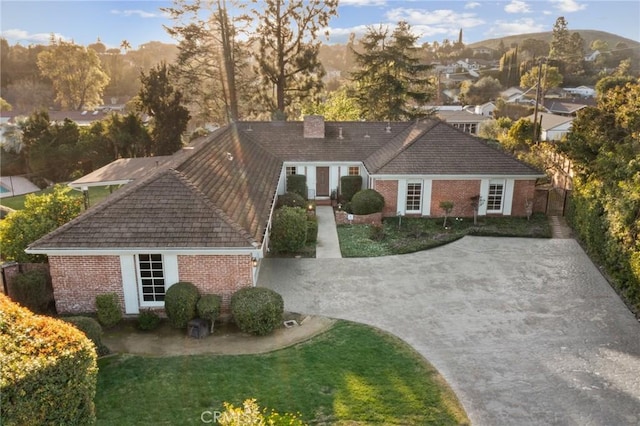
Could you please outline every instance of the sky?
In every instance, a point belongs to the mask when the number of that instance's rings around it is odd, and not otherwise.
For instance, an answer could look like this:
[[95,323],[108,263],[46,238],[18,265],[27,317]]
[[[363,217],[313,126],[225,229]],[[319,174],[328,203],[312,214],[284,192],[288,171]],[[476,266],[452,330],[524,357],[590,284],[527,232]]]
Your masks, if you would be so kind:
[[[345,43],[352,32],[358,37],[366,32],[367,26],[388,25],[392,27],[399,21],[408,21],[421,43],[445,40],[457,41],[459,30],[463,29],[463,43],[469,44],[488,39],[517,34],[551,31],[558,16],[564,16],[570,30],[601,30],[640,42],[640,0],[609,1],[605,0],[510,0],[506,1],[470,0],[463,1],[409,0],[340,0],[337,16],[332,18],[329,24],[329,39],[322,39],[328,43]],[[85,45],[101,40],[108,48],[118,47],[125,38],[134,49],[150,41],[176,43],[167,33],[163,26],[172,26],[172,21],[159,8],[172,6],[172,1],[140,0],[102,1],[86,0],[51,1],[47,0],[0,0],[0,34],[12,45],[47,44],[52,33],[59,39]]]

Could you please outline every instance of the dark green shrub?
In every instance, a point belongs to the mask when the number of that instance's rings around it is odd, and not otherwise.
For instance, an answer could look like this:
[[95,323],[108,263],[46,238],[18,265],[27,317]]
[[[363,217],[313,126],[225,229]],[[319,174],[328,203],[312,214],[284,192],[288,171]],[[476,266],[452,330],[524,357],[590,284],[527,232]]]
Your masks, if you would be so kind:
[[341,182],[340,203],[346,203],[351,201],[354,195],[362,189],[362,177],[358,175],[359,176],[341,176]]
[[137,319],[138,329],[145,331],[150,331],[155,329],[160,325],[161,319],[158,314],[154,311],[150,309],[145,309],[140,311]]
[[295,207],[306,208],[306,200],[301,195],[296,192],[288,192],[284,194],[279,196],[278,195],[277,204],[277,208],[284,207],[282,206]]
[[96,312],[98,320],[103,326],[108,328],[113,326],[120,322],[122,318],[122,312],[118,296],[116,293],[104,293],[96,296],[95,302],[96,306]]
[[370,239],[373,241],[381,241],[384,239],[385,235],[384,229],[383,225],[375,224],[370,226]]
[[44,312],[52,298],[52,294],[48,286],[47,273],[42,270],[33,270],[28,272],[17,274],[14,279],[13,286],[13,296],[15,301],[26,307],[34,312],[39,313]]
[[271,333],[282,321],[284,309],[284,303],[281,295],[271,289],[260,287],[248,287],[237,291],[232,295],[231,302],[231,310],[235,323],[243,332],[258,335],[265,335]]
[[372,189],[366,189],[360,191],[354,195],[351,201],[351,204],[354,214],[360,215],[364,215],[381,212],[384,206],[384,197],[376,191]]
[[287,192],[291,192],[299,194],[305,201],[308,196],[308,191],[306,181],[306,175],[287,175]]
[[102,343],[103,330],[99,322],[93,318],[85,316],[75,316],[63,318],[65,321],[72,324],[81,331],[94,343],[97,352],[99,356],[105,355],[109,353],[109,349]]
[[222,300],[221,296],[214,294],[204,294],[200,299],[197,304],[197,312],[199,317],[211,322],[211,333],[213,333],[214,324],[217,319],[219,315],[221,310]]
[[190,320],[196,318],[197,314],[197,303],[200,297],[199,291],[195,285],[189,282],[179,282],[169,287],[165,295],[165,312],[171,325],[176,328],[186,328]]
[[0,364],[0,393],[2,400],[0,407],[0,418],[5,425],[92,425],[96,421],[94,401],[97,377],[96,352],[93,344],[80,330],[64,321],[45,316],[36,315],[14,303],[0,293],[0,353],[2,357]]
[[285,206],[275,211],[273,221],[271,233],[271,248],[276,252],[286,252],[293,253],[297,252],[303,248],[306,242],[307,226],[307,215],[304,209],[296,207],[289,207]]
[[317,240],[318,228],[318,224],[317,217],[315,216],[308,216],[307,222],[306,243],[315,243]]

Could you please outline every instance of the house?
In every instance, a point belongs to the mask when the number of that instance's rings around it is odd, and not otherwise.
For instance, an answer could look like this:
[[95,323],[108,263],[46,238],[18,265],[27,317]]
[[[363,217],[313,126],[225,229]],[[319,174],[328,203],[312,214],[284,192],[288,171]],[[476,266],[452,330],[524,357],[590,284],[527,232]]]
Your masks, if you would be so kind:
[[578,111],[582,109],[587,107],[589,105],[570,102],[561,101],[554,99],[544,99],[544,107],[546,111],[552,114],[566,116],[571,116],[575,117]]
[[220,293],[227,308],[232,294],[240,288],[255,285],[262,259],[268,251],[271,222],[278,195],[286,193],[286,175],[305,174],[310,199],[328,200],[333,190],[340,190],[340,176],[357,175],[362,177],[363,187],[378,190],[385,198],[384,216],[441,216],[440,201],[454,201],[453,216],[473,216],[470,198],[479,195],[486,201],[480,206],[479,215],[526,216],[526,203],[533,199],[536,180],[544,174],[481,140],[434,118],[418,122],[325,122],[322,116],[309,116],[302,122],[240,122],[226,126],[198,140],[166,162],[153,165],[147,175],[139,177],[78,217],[30,245],[27,253],[48,255],[57,309],[61,313],[93,312],[95,296],[109,291],[118,294],[125,313],[136,314],[147,308],[163,308],[165,290],[176,281],[191,281],[204,293]]
[[517,103],[528,102],[529,100],[525,97],[528,91],[526,92],[522,89],[518,87],[511,87],[500,92],[500,97],[504,99],[506,103]]
[[602,53],[598,50],[595,50],[585,55],[584,60],[587,62],[594,62],[601,54]]
[[473,111],[463,110],[459,111],[447,111],[445,110],[436,112],[437,116],[444,121],[450,124],[454,127],[463,130],[463,131],[474,135],[478,134],[480,124],[491,119],[491,117],[483,115],[477,114]]
[[[570,131],[574,117],[568,116],[563,116],[547,113],[538,113],[538,121],[540,124],[540,140],[545,141],[559,141]],[[525,118],[533,122],[534,120],[534,115],[531,115]]]
[[594,87],[582,85],[574,88],[570,87],[562,88],[565,92],[572,96],[579,96],[587,98],[591,97],[591,98],[596,96],[596,91]]
[[490,101],[480,105],[470,106],[466,106],[464,109],[477,115],[492,117],[494,112],[496,108],[495,104]]

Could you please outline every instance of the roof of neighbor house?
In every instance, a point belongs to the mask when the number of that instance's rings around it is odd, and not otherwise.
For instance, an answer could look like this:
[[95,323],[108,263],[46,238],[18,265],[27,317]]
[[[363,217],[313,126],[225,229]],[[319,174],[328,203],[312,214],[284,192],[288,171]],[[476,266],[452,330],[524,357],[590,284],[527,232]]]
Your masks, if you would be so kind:
[[174,156],[159,156],[155,157],[120,158],[84,176],[69,183],[69,186],[76,188],[95,186],[101,186],[117,184],[125,184],[148,175],[153,168],[158,167],[172,160]]
[[570,115],[574,114],[578,111],[588,106],[589,105],[568,102],[564,102],[556,100],[549,100],[545,99],[544,103],[544,107],[550,112],[556,114],[566,115]]
[[[538,113],[538,119],[541,123],[541,128],[544,130],[552,130],[566,123],[574,121],[574,117],[568,116],[562,116],[554,114],[546,113]],[[535,115],[530,115],[525,118],[533,122],[534,116]]]
[[442,111],[437,111],[437,116],[443,120],[449,123],[477,123],[489,120],[492,118],[487,116],[486,116],[465,110],[457,111],[444,110]]
[[428,119],[418,123],[325,122],[325,138],[304,138],[302,122],[241,122],[224,127],[203,138],[188,151],[176,154],[171,161],[155,166],[148,176],[132,182],[80,216],[32,244],[29,248],[36,250],[165,249],[256,248],[262,243],[271,212],[284,162],[362,162],[371,175],[498,175],[538,178],[542,173],[477,138],[436,119]]

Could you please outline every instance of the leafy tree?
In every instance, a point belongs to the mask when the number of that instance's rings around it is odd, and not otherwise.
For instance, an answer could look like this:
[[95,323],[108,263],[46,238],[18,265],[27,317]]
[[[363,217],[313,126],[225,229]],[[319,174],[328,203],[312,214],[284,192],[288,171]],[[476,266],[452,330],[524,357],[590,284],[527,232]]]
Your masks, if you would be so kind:
[[531,38],[527,38],[519,45],[520,51],[528,52],[532,58],[546,57],[549,53],[550,48],[549,44],[543,40]]
[[410,25],[400,21],[390,37],[387,29],[370,27],[361,41],[362,52],[355,52],[359,69],[352,74],[358,103],[366,120],[408,120],[429,115],[424,108],[431,95],[430,87],[432,83],[427,73],[431,66],[421,63],[416,45],[417,37],[412,34]]
[[308,105],[303,110],[303,114],[307,115],[312,114],[322,115],[327,121],[359,121],[362,115],[362,112],[353,94],[353,89],[347,85],[341,88],[328,94],[325,100],[314,105]]
[[100,105],[103,91],[109,80],[107,74],[102,70],[99,58],[95,51],[72,43],[62,42],[56,42],[53,46],[38,55],[38,67],[43,75],[52,81],[56,94],[56,101],[60,103],[62,108],[76,110]]
[[153,127],[151,133],[153,144],[153,148],[150,153],[156,155],[170,155],[182,148],[182,135],[186,129],[190,116],[188,111],[182,104],[182,92],[174,88],[171,81],[167,64],[163,62],[150,70],[148,74],[141,73],[142,86],[138,96],[141,110],[153,117]]
[[564,17],[558,17],[553,27],[552,38],[550,46],[549,58],[558,61],[559,67],[563,75],[576,74],[581,74],[584,70],[583,66],[584,58],[584,41],[578,32],[571,34],[568,28],[568,24]]
[[507,132],[507,135],[499,140],[505,149],[513,153],[528,151],[533,144],[534,128],[533,122],[525,118],[521,118],[511,125],[511,126]]
[[[562,75],[557,67],[550,66],[547,64],[542,64],[542,75],[540,76],[541,92],[542,90],[541,97],[543,100],[545,95],[551,88],[559,87],[562,83],[563,79]],[[532,88],[538,85],[539,69],[536,65],[528,72],[522,75],[520,82],[520,86],[524,88]]]
[[4,99],[0,97],[0,111],[4,112],[9,111],[10,111],[13,109],[11,104],[10,104]]
[[506,117],[499,117],[494,119],[485,121],[480,124],[478,131],[478,136],[485,139],[493,140],[498,141],[506,137],[508,131],[514,123],[510,118]]
[[22,79],[11,83],[3,92],[7,99],[17,111],[29,111],[48,108],[54,102],[54,92],[50,82],[39,81],[31,79]]
[[328,26],[329,19],[337,14],[338,0],[265,0],[258,3],[263,5],[263,9],[254,9],[253,13],[257,21],[256,35],[254,39],[257,43],[255,58],[257,65],[256,71],[260,78],[258,102],[265,109],[282,118],[286,117],[288,107],[300,99],[304,99],[316,95],[322,85],[321,78],[324,74],[324,70],[318,58],[319,46],[318,33]]
[[591,50],[596,51],[605,52],[610,50],[610,48],[607,42],[599,39],[597,39],[591,42],[590,48]]
[[74,171],[78,168],[78,162],[80,158],[80,153],[77,148],[80,132],[76,123],[66,118],[62,123],[57,123],[51,124],[29,148],[29,164],[33,171],[40,176],[48,179],[54,182],[60,182],[69,179]]
[[26,196],[24,209],[12,212],[4,220],[0,221],[0,239],[2,243],[0,250],[3,259],[21,262],[46,262],[46,257],[42,255],[31,255],[24,252],[28,245],[76,217],[81,212],[82,206],[81,198],[69,195],[71,188],[57,184],[51,193],[39,195],[30,194]]
[[519,86],[520,77],[518,57],[518,49],[514,48],[504,53],[500,59],[500,81],[504,87],[508,87]]
[[479,105],[496,98],[502,89],[500,82],[498,79],[491,77],[482,77],[476,82],[466,81],[461,85],[460,96],[464,104],[473,105]]

